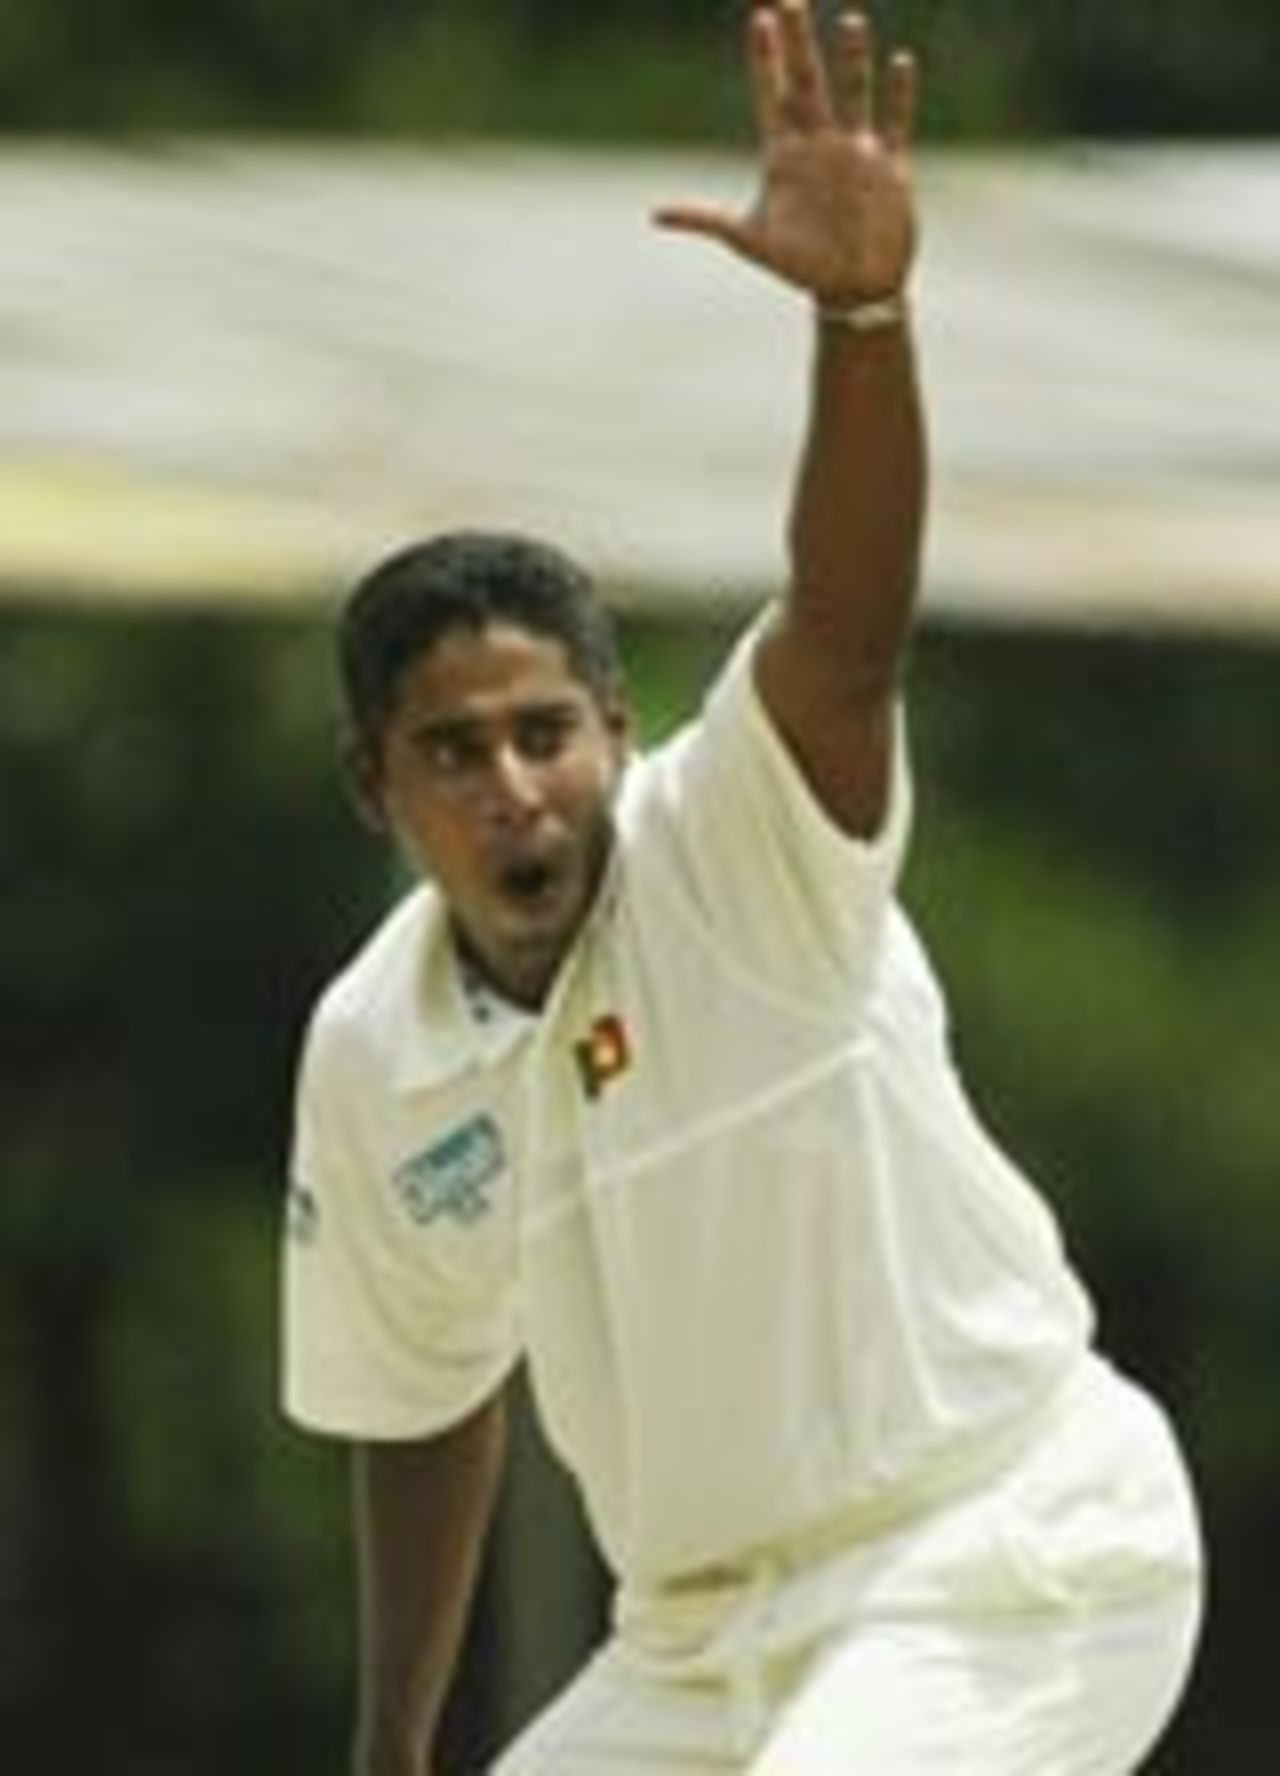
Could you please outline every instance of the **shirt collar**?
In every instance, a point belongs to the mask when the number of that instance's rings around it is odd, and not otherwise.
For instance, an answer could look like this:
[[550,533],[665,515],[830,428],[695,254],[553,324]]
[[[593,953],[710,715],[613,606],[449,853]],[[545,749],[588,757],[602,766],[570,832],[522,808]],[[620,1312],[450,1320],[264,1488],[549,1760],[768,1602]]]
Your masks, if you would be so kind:
[[433,887],[424,888],[414,950],[396,983],[392,1013],[393,1087],[400,1094],[441,1086],[472,1068],[497,1062],[537,1023],[536,1015],[517,1008],[473,978],[465,979],[442,899]]

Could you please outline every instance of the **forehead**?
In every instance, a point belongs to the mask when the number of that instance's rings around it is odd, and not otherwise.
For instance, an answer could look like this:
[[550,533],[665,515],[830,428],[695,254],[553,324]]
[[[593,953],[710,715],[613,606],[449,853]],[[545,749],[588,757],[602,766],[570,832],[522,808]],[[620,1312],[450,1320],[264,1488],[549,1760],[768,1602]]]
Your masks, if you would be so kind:
[[567,649],[560,640],[504,621],[477,628],[461,627],[448,630],[408,662],[398,677],[392,718],[477,714],[533,703],[595,701],[590,690],[573,670]]

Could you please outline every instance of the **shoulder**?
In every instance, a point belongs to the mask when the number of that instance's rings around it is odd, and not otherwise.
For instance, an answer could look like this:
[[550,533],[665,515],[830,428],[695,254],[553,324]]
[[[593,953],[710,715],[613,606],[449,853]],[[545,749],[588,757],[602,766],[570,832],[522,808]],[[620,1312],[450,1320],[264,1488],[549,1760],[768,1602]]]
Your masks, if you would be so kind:
[[433,951],[442,916],[437,894],[431,887],[422,884],[402,897],[323,991],[312,1010],[307,1039],[308,1068],[329,1067],[361,1054],[375,1058],[393,1053],[404,1034],[406,1022],[417,1022],[419,986],[428,976],[427,961]]
[[630,759],[618,804],[618,826],[625,840],[680,808],[687,793],[705,771],[704,756],[748,752],[762,741],[767,745],[768,718],[756,691],[752,663],[757,625],[753,625],[735,644],[704,693],[699,706],[652,745]]
[[877,818],[861,825],[841,819],[816,783],[805,759],[798,755],[761,682],[761,649],[775,626],[775,606],[767,606],[740,637],[711,686],[697,715],[654,755],[657,801],[669,810],[687,809],[701,839],[713,828],[731,829],[742,844],[766,826],[775,830],[798,863],[819,860],[836,869],[866,870],[887,860],[893,874],[909,841],[913,796],[907,712],[900,695],[885,707],[881,765],[886,775]]

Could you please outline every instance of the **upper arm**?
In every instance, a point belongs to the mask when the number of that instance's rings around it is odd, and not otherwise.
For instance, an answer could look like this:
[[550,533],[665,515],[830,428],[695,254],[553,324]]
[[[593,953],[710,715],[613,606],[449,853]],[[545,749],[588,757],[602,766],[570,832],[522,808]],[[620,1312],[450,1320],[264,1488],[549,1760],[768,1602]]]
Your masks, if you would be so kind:
[[844,652],[801,624],[785,608],[775,614],[757,638],[754,660],[755,681],[762,703],[821,809],[836,826],[851,836],[870,839],[878,833],[887,811],[891,780],[897,674],[894,669],[854,671]]
[[[760,655],[768,618],[763,617],[743,639],[707,699],[701,715],[666,752],[655,776],[657,855],[670,854],[670,881],[680,886],[688,912],[714,940],[718,953],[744,965],[750,981],[816,1016],[831,1013],[846,1023],[875,969],[910,826],[911,790],[905,728],[897,702],[886,696],[882,715],[866,720],[867,742],[854,748],[858,781],[850,779],[848,728],[827,717],[804,760],[761,690]],[[830,759],[839,775],[834,790],[818,789]]]
[[380,1070],[341,1026],[322,1018],[313,1024],[300,1080],[292,1168],[292,1201],[305,1209],[291,1218],[283,1259],[283,1377],[285,1413],[307,1428],[345,1437],[410,1438],[456,1421],[499,1388],[520,1353],[511,1254],[514,1206],[506,1190],[483,1224],[461,1230],[446,1216],[423,1224],[394,1182],[398,1159],[431,1141],[428,1127],[413,1136],[399,1126],[403,1111],[379,1086]]

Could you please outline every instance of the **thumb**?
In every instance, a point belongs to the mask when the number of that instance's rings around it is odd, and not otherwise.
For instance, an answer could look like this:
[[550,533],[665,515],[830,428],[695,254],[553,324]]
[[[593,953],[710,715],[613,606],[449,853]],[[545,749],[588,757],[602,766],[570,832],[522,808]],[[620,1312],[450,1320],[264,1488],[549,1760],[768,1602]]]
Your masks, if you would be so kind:
[[697,204],[668,204],[656,207],[651,213],[651,220],[656,226],[676,232],[684,232],[714,239],[741,251],[744,246],[744,228],[739,220],[727,212]]

